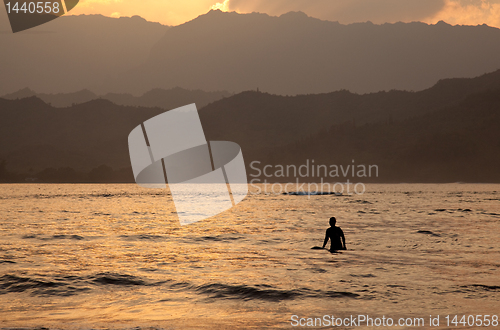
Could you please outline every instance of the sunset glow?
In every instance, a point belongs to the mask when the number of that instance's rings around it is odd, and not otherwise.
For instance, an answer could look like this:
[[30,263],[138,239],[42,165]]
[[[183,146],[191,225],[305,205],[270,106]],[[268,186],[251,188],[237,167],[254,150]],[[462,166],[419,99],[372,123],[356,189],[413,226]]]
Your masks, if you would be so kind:
[[447,0],[443,9],[434,16],[424,20],[424,22],[433,23],[441,20],[453,25],[478,25],[485,24],[496,27],[500,27],[500,4],[496,1],[488,1],[484,0],[479,3],[463,5],[458,0]]
[[229,0],[225,0],[221,3],[219,3],[219,2],[212,6],[211,9],[215,10],[228,11],[229,9]]
[[345,24],[356,22],[370,21],[377,24],[397,22],[421,21],[433,24],[441,20],[453,25],[475,25],[486,24],[491,26],[500,27],[500,0],[468,0],[416,1],[380,0],[376,2],[368,0],[341,0],[334,3],[327,0],[308,1],[304,0],[294,1],[289,0],[253,1],[231,0],[195,0],[179,2],[155,0],[146,2],[135,0],[82,0],[79,4],[71,13],[72,15],[89,14],[99,14],[112,17],[126,17],[138,15],[149,21],[158,22],[167,25],[179,25],[211,10],[234,11],[242,13],[260,12],[275,16],[291,11],[302,11],[312,17],[339,22]]

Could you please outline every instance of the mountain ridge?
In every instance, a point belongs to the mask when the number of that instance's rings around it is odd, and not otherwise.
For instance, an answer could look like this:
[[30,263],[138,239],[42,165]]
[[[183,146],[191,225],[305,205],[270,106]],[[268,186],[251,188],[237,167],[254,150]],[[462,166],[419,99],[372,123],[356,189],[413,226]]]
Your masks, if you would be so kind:
[[[111,93],[127,93],[138,95],[155,88],[168,89],[176,87],[193,90],[241,92],[258,88],[269,93],[284,95],[314,94],[346,89],[356,93],[376,92],[386,90],[424,90],[443,78],[474,77],[500,68],[500,30],[486,25],[470,26],[450,25],[441,21],[433,25],[420,22],[374,24],[370,22],[346,24],[316,19],[299,12],[290,12],[277,17],[259,13],[241,14],[213,10],[188,22],[172,27],[148,22],[139,17],[123,18],[108,18],[97,15],[65,16],[36,28],[16,34],[0,34],[0,41],[5,48],[0,55],[0,71],[4,78],[0,83],[0,96],[27,87],[43,93],[68,93],[75,90],[88,89],[100,95]],[[45,63],[41,67],[34,63]],[[17,54],[21,49],[23,57]]]
[[471,77],[500,69],[500,29],[484,26],[452,26],[443,22],[432,25],[420,22],[375,24],[371,23],[356,23],[345,25],[295,14],[276,17],[260,13],[244,14],[222,12],[213,10],[190,21],[170,29],[165,34],[153,47],[149,58],[145,63],[114,80],[108,81],[107,85],[117,90],[157,87],[168,88],[173,84],[206,90],[216,89],[237,92],[258,88],[271,94],[290,95],[328,92],[334,90],[345,89],[358,93],[374,92],[393,89],[404,90],[420,90],[428,88],[442,78]]
[[11,100],[16,99],[20,99],[34,96],[57,108],[68,107],[73,105],[85,103],[97,99],[106,99],[118,105],[130,106],[153,107],[157,107],[168,110],[182,106],[188,103],[196,103],[200,108],[222,98],[228,97],[232,94],[224,91],[212,92],[206,92],[199,90],[189,90],[176,87],[168,90],[160,89],[153,89],[139,96],[125,93],[110,93],[102,95],[98,95],[86,89],[71,93],[59,93],[55,94],[37,93],[29,88],[24,88],[16,92],[4,95],[2,98]]
[[124,18],[111,18],[100,15],[86,15],[74,16],[70,15],[61,17],[45,24],[17,33],[0,33],[0,43],[2,47],[0,54],[0,96],[26,87],[45,93],[68,93],[76,90],[87,89],[94,90],[95,85],[99,85],[101,81],[126,70],[137,63],[144,61],[147,57],[152,46],[169,28],[158,23],[151,23],[139,17]]
[[[419,92],[394,91],[360,95],[345,91],[314,95],[283,96],[253,91],[243,92],[211,103],[199,110],[201,122],[207,140],[223,140],[236,142],[241,146],[247,167],[254,159],[266,164],[285,163],[300,164],[304,157],[335,164],[352,160],[379,162],[386,172],[377,182],[411,181],[430,182],[481,180],[500,180],[493,170],[500,160],[490,154],[500,146],[497,126],[500,103],[500,70],[477,78],[444,80],[430,89]],[[160,108],[115,105],[109,100],[99,99],[66,108],[56,108],[35,97],[16,100],[0,99],[0,164],[10,172],[33,173],[52,167],[49,173],[54,174],[54,169],[71,167],[76,171],[89,171],[105,164],[104,172],[126,168],[125,177],[131,178],[127,141],[127,137],[132,129],[146,120],[166,111]],[[484,176],[476,176],[449,171],[453,176],[447,174],[445,166],[453,166],[456,159],[476,171],[481,162],[490,161]],[[441,160],[446,153],[458,154],[462,148],[464,157],[451,156],[448,162]],[[424,174],[415,175],[416,170]]]

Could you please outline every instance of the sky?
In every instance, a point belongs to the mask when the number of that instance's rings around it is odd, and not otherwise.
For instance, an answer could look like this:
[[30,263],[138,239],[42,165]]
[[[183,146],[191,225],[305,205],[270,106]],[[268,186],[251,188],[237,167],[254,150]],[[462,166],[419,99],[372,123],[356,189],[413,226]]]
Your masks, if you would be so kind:
[[158,22],[167,25],[179,25],[213,9],[220,9],[224,11],[235,11],[241,13],[260,12],[276,16],[291,11],[302,11],[310,16],[326,20],[337,21],[344,24],[369,21],[378,24],[384,23],[418,21],[434,24],[441,20],[451,24],[471,25],[486,24],[491,26],[500,27],[500,0],[179,0],[175,1],[169,0],[80,0],[78,6],[72,10],[72,14],[101,14],[107,16],[115,17],[139,15],[149,21]]

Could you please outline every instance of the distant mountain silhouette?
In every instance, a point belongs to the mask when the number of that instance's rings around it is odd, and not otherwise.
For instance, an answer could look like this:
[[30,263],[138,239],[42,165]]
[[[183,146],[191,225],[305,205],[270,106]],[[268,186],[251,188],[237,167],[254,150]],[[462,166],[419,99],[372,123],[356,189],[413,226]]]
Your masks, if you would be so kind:
[[232,95],[230,93],[223,91],[207,92],[199,90],[188,90],[177,87],[168,90],[160,89],[154,89],[138,97],[131,96],[130,94],[116,94],[111,93],[101,96],[101,98],[109,100],[116,104],[121,105],[148,107],[157,107],[169,110],[181,106],[192,103],[196,103],[197,107],[200,108],[212,102],[213,102]]
[[266,164],[295,164],[299,166],[315,159],[315,164],[340,164],[344,166],[355,164],[378,165],[378,177],[364,178],[350,173],[346,176],[353,182],[438,182],[500,182],[500,129],[500,89],[471,95],[457,105],[399,122],[388,121],[358,126],[347,124],[336,125],[309,138],[277,148],[262,158],[266,160]]
[[0,55],[0,96],[27,87],[42,93],[66,93],[83,89],[89,89],[98,92],[94,87],[109,77],[125,71],[145,61],[152,47],[169,28],[158,23],[151,23],[137,16],[129,18],[111,18],[98,15],[83,15],[79,16],[65,16],[35,28],[14,34],[10,32],[10,27],[2,22],[0,37],[1,50]]
[[470,95],[493,90],[500,90],[500,70],[474,78],[447,79],[440,81],[431,88],[418,92],[393,91],[359,95],[346,91],[339,91],[330,93],[292,96],[282,96],[252,91],[241,93],[206,106],[200,114],[208,140],[226,140],[238,142],[250,157],[260,155],[265,148],[273,150],[282,145],[309,137],[332,126],[350,122],[357,126],[375,122],[400,121],[444,108],[457,105]]
[[171,89],[177,87],[193,90],[238,92],[257,89],[274,94],[287,95],[321,93],[344,89],[359,93],[397,90],[422,90],[445,78],[472,77],[500,69],[500,29],[486,26],[452,26],[442,22],[432,25],[417,22],[375,25],[369,22],[344,25],[338,23],[311,18],[300,12],[292,12],[276,17],[258,13],[246,14],[211,11],[189,22],[171,28],[138,17],[114,19],[97,15],[65,16],[43,25],[17,34],[0,33],[1,50],[0,55],[0,96],[27,87],[41,93],[65,93],[85,89],[101,95],[109,93],[128,93],[140,95],[153,89]]
[[259,88],[263,91],[280,95],[293,94],[320,93],[343,89],[361,93],[395,89],[404,90],[420,90],[428,88],[442,78],[471,77],[500,69],[500,29],[486,26],[452,26],[442,22],[432,25],[417,22],[376,25],[369,22],[344,25],[338,23],[311,18],[300,12],[292,12],[275,18],[261,13],[243,14],[214,10],[187,23],[170,28],[153,48],[150,56],[145,63],[103,84],[107,87],[119,91],[135,92],[156,88],[169,88],[176,86],[206,90],[225,90],[237,92]]
[[71,105],[84,103],[99,98],[97,95],[90,91],[85,89],[78,92],[70,93],[61,93],[53,94],[37,93],[29,88],[25,88],[16,92],[4,95],[2,98],[12,100],[25,98],[34,96],[55,107],[66,107]]
[[93,100],[100,99],[108,100],[118,105],[146,107],[157,107],[168,110],[191,103],[196,103],[198,107],[202,107],[210,103],[228,96],[232,95],[227,92],[206,92],[199,90],[192,91],[179,88],[174,88],[169,90],[155,89],[148,92],[138,97],[128,94],[123,93],[119,94],[107,93],[109,94],[99,96],[88,90],[83,90],[73,93],[63,93],[53,94],[37,93],[29,88],[25,88],[13,93],[4,95],[3,98],[11,100],[27,98],[35,96],[46,103],[55,107],[68,107],[77,104],[85,103]]
[[7,94],[1,97],[3,98],[12,100],[17,99],[21,99],[36,96],[37,94],[36,92],[31,89],[27,87],[12,93]]
[[30,169],[39,170],[50,167],[56,168],[69,166],[77,170],[89,170],[103,164],[109,165],[117,169],[129,166],[127,138],[129,132],[136,126],[146,120],[166,110],[158,108],[127,107],[116,105],[107,100],[95,100],[68,108],[54,108],[36,97],[32,97],[19,100],[10,100],[0,99],[0,115],[2,119],[0,133],[0,159],[6,159],[8,169],[26,171]]
[[[380,177],[375,179],[379,182],[447,182],[451,181],[500,182],[500,155],[497,151],[500,144],[500,70],[474,79],[449,79],[441,81],[431,88],[420,92],[408,92],[394,91],[360,95],[344,91],[316,95],[280,96],[254,91],[245,92],[216,101],[202,108],[200,114],[207,140],[227,140],[237,142],[242,148],[247,167],[254,159],[266,164],[303,164],[306,159],[315,159],[317,164],[350,164],[353,159],[358,163],[380,165]],[[79,176],[66,168],[76,171],[94,171],[94,177],[105,177],[108,172],[130,166],[126,139],[130,131],[145,120],[162,113],[164,109],[117,105],[107,100],[100,99],[62,109],[52,107],[36,97],[17,100],[0,99],[0,172],[37,173],[47,168],[54,168],[40,174],[47,180],[59,176]],[[130,171],[124,177],[130,178]]]

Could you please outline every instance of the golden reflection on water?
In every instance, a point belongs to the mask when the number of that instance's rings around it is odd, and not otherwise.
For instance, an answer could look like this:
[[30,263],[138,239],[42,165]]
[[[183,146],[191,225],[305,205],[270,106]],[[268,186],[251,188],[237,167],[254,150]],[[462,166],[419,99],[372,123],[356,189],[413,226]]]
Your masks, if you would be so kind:
[[[500,305],[497,298],[500,258],[500,210],[499,185],[455,185],[367,185],[367,192],[360,196],[295,196],[252,194],[235,207],[213,218],[186,226],[179,226],[171,198],[166,191],[143,189],[134,185],[1,185],[0,192],[2,207],[0,211],[0,320],[3,326],[40,326],[66,328],[102,327],[124,328],[147,326],[183,328],[289,327],[292,314],[313,317],[326,314],[345,315],[358,314],[426,317],[430,314],[498,314]],[[335,255],[309,248],[322,244],[329,216],[336,216],[346,235],[348,251]]]

